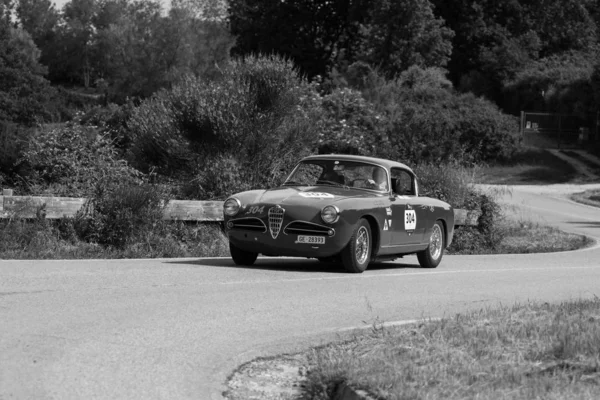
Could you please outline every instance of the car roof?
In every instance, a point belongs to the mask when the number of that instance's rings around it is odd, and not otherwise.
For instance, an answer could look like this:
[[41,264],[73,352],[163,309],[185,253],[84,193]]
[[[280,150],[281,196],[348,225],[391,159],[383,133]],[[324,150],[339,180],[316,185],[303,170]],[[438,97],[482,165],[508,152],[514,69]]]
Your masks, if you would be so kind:
[[333,160],[356,161],[377,164],[384,167],[388,169],[395,168],[401,168],[409,171],[414,174],[411,168],[406,165],[402,163],[380,158],[363,156],[356,155],[340,154],[324,154],[322,155],[314,155],[303,158],[301,161],[314,160]]

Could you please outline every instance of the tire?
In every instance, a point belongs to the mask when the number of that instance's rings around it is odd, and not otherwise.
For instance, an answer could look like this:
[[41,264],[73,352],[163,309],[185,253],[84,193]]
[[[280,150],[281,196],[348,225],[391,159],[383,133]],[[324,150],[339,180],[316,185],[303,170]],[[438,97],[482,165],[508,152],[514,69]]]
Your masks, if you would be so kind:
[[258,254],[259,253],[249,252],[241,249],[234,245],[230,242],[229,246],[230,248],[230,253],[233,260],[236,265],[250,266],[253,265],[257,258]]
[[365,271],[370,261],[372,246],[372,238],[370,226],[365,219],[361,219],[358,224],[347,246],[342,250],[341,255],[343,265],[347,272],[354,273],[361,273]]
[[441,221],[437,220],[433,226],[431,236],[429,242],[429,246],[424,250],[417,253],[417,257],[420,265],[424,268],[436,268],[442,260],[445,248],[445,240],[444,229]]

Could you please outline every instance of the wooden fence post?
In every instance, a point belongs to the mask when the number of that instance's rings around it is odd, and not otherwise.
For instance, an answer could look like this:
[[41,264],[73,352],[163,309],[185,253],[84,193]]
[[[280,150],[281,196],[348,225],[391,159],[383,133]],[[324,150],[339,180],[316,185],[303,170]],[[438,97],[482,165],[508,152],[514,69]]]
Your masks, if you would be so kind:
[[4,189],[3,188],[2,193],[0,196],[0,218],[5,216],[6,213],[5,212],[4,201],[5,197],[12,197],[13,195],[13,190],[11,189]]

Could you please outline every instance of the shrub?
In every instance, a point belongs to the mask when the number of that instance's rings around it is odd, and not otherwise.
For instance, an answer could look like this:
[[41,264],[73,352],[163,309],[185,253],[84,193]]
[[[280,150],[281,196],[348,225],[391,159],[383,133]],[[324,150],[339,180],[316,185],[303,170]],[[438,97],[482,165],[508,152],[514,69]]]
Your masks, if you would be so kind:
[[465,209],[469,211],[480,211],[476,226],[460,226],[455,231],[455,235],[450,251],[464,254],[481,253],[491,253],[499,248],[503,235],[501,206],[495,201],[494,194],[480,192],[474,184],[476,172],[476,168],[467,168],[455,162],[441,165],[425,164],[417,165],[414,170],[419,179],[419,191],[421,196],[426,196],[440,199],[449,203],[456,209]]
[[455,237],[449,250],[454,253],[473,254],[492,253],[498,249],[504,236],[504,230],[502,226],[502,220],[503,218],[500,206],[490,194],[478,193],[471,201],[472,209],[480,210],[481,214],[478,219],[476,226],[461,226],[455,230]]
[[418,178],[419,188],[419,195],[436,198],[449,203],[455,208],[473,209],[478,207],[478,195],[474,185],[475,172],[476,168],[469,168],[462,166],[456,162],[439,165],[431,164],[420,164],[414,167],[413,169]]
[[[379,140],[371,154],[397,159],[414,164],[431,162],[435,163],[457,161],[466,164],[508,158],[518,147],[518,124],[516,118],[502,113],[494,104],[482,98],[478,98],[471,94],[458,94],[452,88],[452,83],[445,77],[446,71],[440,68],[421,68],[414,66],[405,71],[395,80],[386,80],[379,75],[376,69],[368,68],[364,65],[356,63],[349,67],[345,74],[337,82],[349,83],[361,91],[365,105],[357,109],[350,109],[355,119],[370,121],[377,116],[376,137],[380,136],[378,130],[383,130],[384,140]],[[360,104],[357,99],[354,104]]]
[[383,155],[382,149],[389,148],[385,130],[385,116],[375,111],[374,106],[364,99],[360,92],[347,88],[333,90],[333,92],[323,97],[318,135],[319,153],[339,153],[365,155]]
[[119,182],[100,182],[96,187],[94,194],[89,198],[86,204],[77,214],[75,228],[79,237],[87,241],[94,242],[107,246],[113,246],[119,248],[123,248],[132,241],[142,238],[163,223],[163,208],[166,203],[157,188],[149,184],[135,185],[126,185]]
[[35,134],[31,135],[17,164],[23,175],[23,184],[20,189],[26,193],[38,195],[47,193],[58,196],[87,197],[92,193],[97,183],[101,180],[111,180],[117,182],[140,182],[141,174],[121,159],[110,138],[105,135],[100,134],[96,128],[80,125],[77,120],[58,127],[49,127],[43,128]]
[[[49,253],[55,249],[59,240],[52,225],[43,217],[42,207],[37,207],[36,212],[36,218],[30,219],[23,219],[21,211],[17,209],[16,213],[7,219],[0,219],[0,258],[19,258],[24,254],[28,254],[30,258],[47,258]],[[28,204],[27,208],[33,205]]]
[[[298,157],[311,152],[315,143],[314,116],[321,101],[314,87],[300,77],[291,62],[272,56],[268,57],[250,57],[233,61],[217,81],[206,81],[190,76],[168,91],[158,93],[135,110],[129,122],[132,135],[132,155],[139,165],[144,167],[157,166],[162,174],[187,173],[199,183],[199,188],[212,186],[204,177],[212,175],[210,164],[237,166],[239,176],[234,181],[247,183],[250,187],[272,186],[280,182],[284,174]],[[232,187],[216,190],[214,185],[205,196],[225,196],[238,188]]]
[[397,92],[396,103],[390,113],[389,135],[395,152],[402,158],[416,163],[429,161],[434,162],[454,160],[470,163],[508,159],[517,149],[519,142],[517,118],[500,113],[499,109],[489,101],[467,94],[456,94],[440,89],[426,89],[408,90],[401,88]]

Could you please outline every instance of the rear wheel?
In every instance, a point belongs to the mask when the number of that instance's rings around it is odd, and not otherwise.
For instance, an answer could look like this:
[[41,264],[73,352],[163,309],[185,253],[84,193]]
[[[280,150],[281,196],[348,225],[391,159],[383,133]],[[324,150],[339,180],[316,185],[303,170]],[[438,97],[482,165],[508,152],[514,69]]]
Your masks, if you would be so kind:
[[355,273],[361,273],[365,271],[370,261],[372,244],[372,239],[370,227],[368,223],[365,219],[361,219],[358,224],[348,244],[341,253],[343,266],[348,272]]
[[428,247],[424,250],[416,254],[421,267],[426,268],[436,268],[440,263],[444,254],[445,244],[444,229],[441,221],[437,220],[433,227]]
[[230,248],[230,253],[232,258],[236,265],[240,265],[249,266],[253,265],[257,258],[258,254],[259,253],[249,252],[241,249],[236,246],[230,242],[229,246]]

